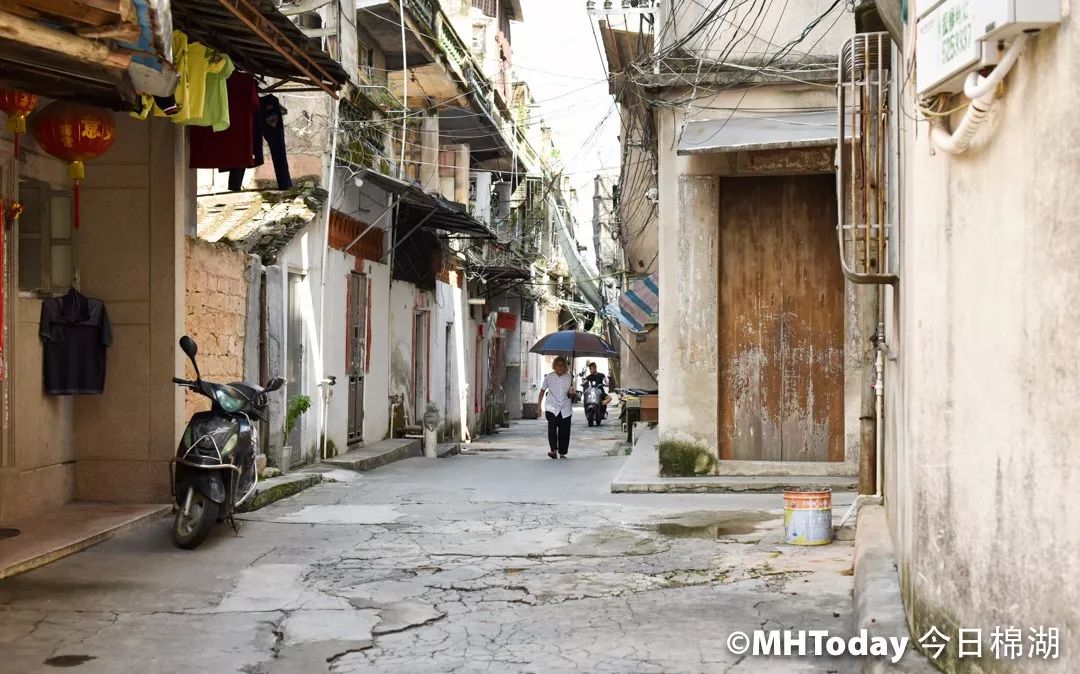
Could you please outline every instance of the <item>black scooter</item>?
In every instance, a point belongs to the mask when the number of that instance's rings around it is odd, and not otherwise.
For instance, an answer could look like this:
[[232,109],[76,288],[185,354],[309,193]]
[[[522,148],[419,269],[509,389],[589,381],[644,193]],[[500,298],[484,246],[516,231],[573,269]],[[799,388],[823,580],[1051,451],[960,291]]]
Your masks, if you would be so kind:
[[280,389],[286,383],[279,377],[272,379],[265,388],[247,383],[220,384],[202,380],[196,360],[197,345],[191,337],[185,335],[179,342],[180,347],[192,362],[197,378],[193,381],[174,377],[173,382],[207,397],[212,401],[212,409],[194,414],[189,421],[170,466],[176,516],[172,534],[174,542],[179,548],[194,549],[208,537],[215,523],[228,519],[235,532],[238,528],[233,514],[254,492],[257,482],[258,420],[267,421],[267,393]]
[[606,394],[603,386],[595,381],[590,381],[586,380],[584,392],[584,409],[589,427],[601,425],[602,421],[607,415],[607,407],[604,402],[604,398]]

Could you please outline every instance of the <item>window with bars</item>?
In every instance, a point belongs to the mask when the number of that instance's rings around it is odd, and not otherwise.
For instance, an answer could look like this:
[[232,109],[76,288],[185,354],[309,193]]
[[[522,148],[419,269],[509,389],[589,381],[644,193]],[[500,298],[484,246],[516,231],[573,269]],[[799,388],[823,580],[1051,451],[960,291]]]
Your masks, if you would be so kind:
[[535,303],[531,301],[523,301],[521,309],[521,320],[524,322],[528,322],[533,323],[535,320]]
[[19,199],[24,209],[18,220],[17,228],[18,250],[18,277],[20,290],[43,293],[52,293],[70,288],[74,283],[75,267],[72,234],[72,196],[70,191],[54,189],[44,182],[25,180],[20,184]]

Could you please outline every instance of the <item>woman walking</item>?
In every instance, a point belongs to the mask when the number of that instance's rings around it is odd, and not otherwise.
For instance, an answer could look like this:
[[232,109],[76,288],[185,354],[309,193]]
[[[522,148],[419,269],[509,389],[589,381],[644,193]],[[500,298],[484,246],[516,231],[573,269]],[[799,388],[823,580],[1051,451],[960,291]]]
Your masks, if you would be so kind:
[[553,459],[559,458],[566,459],[569,445],[574,395],[573,376],[569,371],[567,359],[559,355],[553,362],[553,372],[547,374],[543,381],[537,404],[537,419],[543,410],[548,422],[549,451],[548,456]]

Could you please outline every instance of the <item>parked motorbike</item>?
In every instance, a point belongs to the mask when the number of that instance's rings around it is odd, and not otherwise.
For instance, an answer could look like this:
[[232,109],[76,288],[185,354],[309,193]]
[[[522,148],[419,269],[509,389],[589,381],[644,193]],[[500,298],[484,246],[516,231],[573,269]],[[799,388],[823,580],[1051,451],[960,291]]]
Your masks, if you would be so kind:
[[605,394],[603,386],[595,381],[586,381],[583,394],[585,414],[588,422],[589,427],[601,425],[602,420],[607,417],[606,403],[604,402]]
[[170,466],[176,515],[172,535],[175,545],[185,549],[194,549],[206,539],[216,523],[227,519],[236,532],[237,526],[234,516],[236,509],[252,496],[258,481],[256,458],[258,451],[258,420],[267,421],[267,393],[280,389],[285,383],[281,377],[275,377],[264,387],[247,383],[221,384],[203,380],[196,360],[198,344],[186,334],[178,343],[195,368],[195,381],[174,377],[172,381],[179,386],[188,388],[210,399],[212,406],[210,410],[195,413],[189,421]]

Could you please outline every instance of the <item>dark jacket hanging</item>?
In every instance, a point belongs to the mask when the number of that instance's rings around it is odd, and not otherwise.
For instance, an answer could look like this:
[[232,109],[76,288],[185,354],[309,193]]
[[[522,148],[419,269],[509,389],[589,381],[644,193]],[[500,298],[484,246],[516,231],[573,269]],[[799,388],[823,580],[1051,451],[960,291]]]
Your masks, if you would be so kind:
[[[269,147],[279,190],[289,189],[293,186],[286,154],[286,148],[284,116],[287,112],[275,96],[268,95],[259,98],[259,108],[256,112],[253,128],[253,153],[255,166],[260,166],[264,163],[263,144],[264,138]],[[233,191],[241,190],[246,167],[234,167],[229,169],[229,189]]]
[[112,332],[105,305],[101,300],[87,297],[72,288],[64,297],[45,299],[42,303],[40,326],[40,335],[43,345],[43,371],[45,393],[51,395],[100,394],[104,391],[106,368],[106,348],[112,345]]

